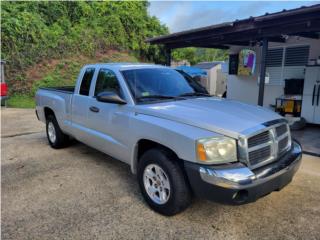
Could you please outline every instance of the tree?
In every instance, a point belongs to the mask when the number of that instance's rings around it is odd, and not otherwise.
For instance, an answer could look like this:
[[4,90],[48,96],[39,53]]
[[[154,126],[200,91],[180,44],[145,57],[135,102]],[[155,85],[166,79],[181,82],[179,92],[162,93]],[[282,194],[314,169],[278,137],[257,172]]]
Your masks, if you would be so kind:
[[148,6],[148,2],[144,1],[125,1],[119,2],[107,1],[99,2],[95,1],[89,2],[82,1],[76,2],[52,2],[48,1],[36,2],[9,2],[3,1],[2,6],[1,31],[2,45],[1,58],[7,61],[7,70],[8,78],[12,81],[18,81],[18,75],[20,75],[29,67],[45,59],[62,59],[67,56],[71,55],[75,56],[83,54],[90,56],[95,56],[98,52],[103,52],[109,49],[114,49],[130,51],[143,60],[159,62],[164,60],[163,48],[161,46],[151,45],[145,42],[146,38],[168,33],[168,28],[160,23],[157,18],[149,16],[147,10]]
[[190,48],[186,48],[176,49],[172,52],[173,61],[174,59],[176,61],[187,60],[193,65],[200,62],[220,61],[224,61],[228,59],[228,55],[227,51],[219,49],[198,48],[188,47]]

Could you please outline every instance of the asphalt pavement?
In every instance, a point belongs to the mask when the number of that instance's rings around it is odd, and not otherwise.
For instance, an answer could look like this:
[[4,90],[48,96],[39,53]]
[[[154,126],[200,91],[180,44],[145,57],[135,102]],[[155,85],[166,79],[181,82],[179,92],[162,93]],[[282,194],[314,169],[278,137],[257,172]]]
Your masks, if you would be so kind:
[[1,185],[2,189],[1,200],[1,231],[2,239],[154,239],[306,239],[320,239],[320,158],[303,154],[302,165],[292,182],[281,191],[272,193],[254,203],[238,206],[228,206],[200,199],[194,199],[192,205],[184,212],[172,217],[165,217],[150,210],[141,197],[135,175],[131,174],[129,166],[80,143],[76,143],[65,149],[55,150],[49,147],[45,134],[45,125],[37,121],[33,110],[11,109],[2,109],[1,116],[2,121],[1,142]]

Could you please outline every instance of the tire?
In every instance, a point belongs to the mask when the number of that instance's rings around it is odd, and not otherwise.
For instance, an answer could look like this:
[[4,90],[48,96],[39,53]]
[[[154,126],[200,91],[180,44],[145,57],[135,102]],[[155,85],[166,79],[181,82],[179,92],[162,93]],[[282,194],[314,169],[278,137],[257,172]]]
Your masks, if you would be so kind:
[[295,121],[294,123],[290,125],[290,129],[294,131],[298,130],[302,130],[306,125],[306,121],[305,119],[301,117],[302,118],[298,121]]
[[[69,139],[68,135],[64,134],[60,128],[56,119],[55,116],[51,115],[49,115],[46,120],[46,132],[48,141],[51,147],[57,149],[65,147],[69,141]],[[54,134],[54,138],[53,136]]]
[[[146,202],[154,211],[167,216],[171,216],[183,211],[191,204],[191,192],[188,185],[182,170],[179,165],[175,156],[165,149],[156,148],[146,151],[141,157],[138,166],[137,176],[141,192]],[[165,195],[160,196],[167,196],[166,200],[162,199],[163,201],[159,203],[160,195],[165,191]],[[154,195],[153,198],[159,198],[156,200],[152,199],[150,192],[150,187]],[[151,187],[150,185],[154,186],[158,183],[158,192],[154,191],[156,187]],[[159,174],[162,177],[157,177],[159,170],[162,170],[164,174]],[[156,177],[155,181],[150,180],[150,175]],[[169,183],[169,192],[165,183]],[[158,171],[156,173],[156,167],[159,167]],[[161,184],[163,179],[164,184]],[[160,194],[161,188],[163,189]]]

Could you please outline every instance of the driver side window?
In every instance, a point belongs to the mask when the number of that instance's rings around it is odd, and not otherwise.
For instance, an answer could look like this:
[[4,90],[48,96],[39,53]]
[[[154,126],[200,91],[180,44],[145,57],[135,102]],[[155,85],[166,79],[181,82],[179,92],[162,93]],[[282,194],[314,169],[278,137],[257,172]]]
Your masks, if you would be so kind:
[[117,78],[113,71],[106,69],[101,69],[99,72],[96,83],[95,91],[94,96],[97,96],[99,93],[108,91],[109,92],[113,92],[117,94],[121,97],[122,97],[122,94],[120,86]]

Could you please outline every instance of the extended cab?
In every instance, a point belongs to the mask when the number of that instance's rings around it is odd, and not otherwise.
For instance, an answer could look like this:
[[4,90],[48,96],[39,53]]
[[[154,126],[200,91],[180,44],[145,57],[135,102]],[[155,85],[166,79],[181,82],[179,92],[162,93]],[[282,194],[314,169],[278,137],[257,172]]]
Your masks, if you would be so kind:
[[46,130],[49,143],[54,149],[66,146],[70,137],[74,138],[86,144],[130,165],[132,172],[136,174],[142,194],[151,208],[165,215],[172,215],[183,210],[190,204],[192,195],[226,203],[237,204],[251,202],[275,190],[279,190],[291,181],[301,162],[301,146],[291,139],[290,130],[286,120],[277,114],[265,108],[210,96],[196,88],[178,72],[168,67],[148,64],[138,64],[119,63],[115,64],[97,64],[84,66],[80,72],[75,88],[71,87],[45,88],[38,90],[36,97],[36,112],[38,119],[46,123]]

